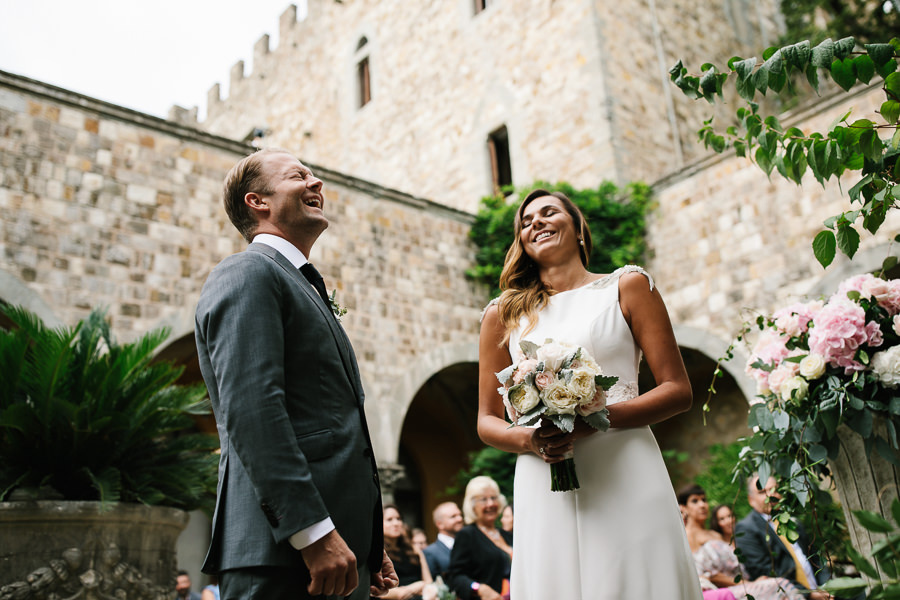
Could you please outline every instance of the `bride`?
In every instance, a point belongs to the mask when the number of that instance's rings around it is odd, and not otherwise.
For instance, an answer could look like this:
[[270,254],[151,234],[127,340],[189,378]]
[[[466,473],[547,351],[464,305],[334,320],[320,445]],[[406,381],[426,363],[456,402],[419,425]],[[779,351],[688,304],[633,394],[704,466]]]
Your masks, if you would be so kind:
[[[664,304],[650,275],[633,265],[602,276],[586,270],[591,248],[591,235],[580,210],[563,194],[538,189],[528,195],[516,212],[514,237],[499,281],[504,293],[487,307],[482,322],[479,350],[479,403],[478,432],[483,441],[497,448],[519,454],[515,475],[516,529],[511,576],[511,597],[516,600],[657,598],[699,600],[702,596],[676,501],[658,446],[648,426],[690,409],[691,388]],[[608,393],[610,429],[601,433],[579,420],[570,435],[546,425],[537,428],[509,427],[495,374],[521,358],[519,342],[526,339],[539,345],[548,339],[584,347],[607,374],[620,378]],[[561,461],[572,451],[581,488],[566,492],[550,492],[550,464]],[[656,382],[656,387],[638,396],[637,367],[643,354]]]

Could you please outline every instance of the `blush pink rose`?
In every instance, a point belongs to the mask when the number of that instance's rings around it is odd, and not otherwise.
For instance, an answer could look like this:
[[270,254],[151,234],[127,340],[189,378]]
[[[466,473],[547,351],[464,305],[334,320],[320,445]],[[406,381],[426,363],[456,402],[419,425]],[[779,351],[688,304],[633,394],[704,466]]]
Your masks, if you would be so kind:
[[781,364],[770,373],[768,377],[768,386],[772,393],[778,396],[781,396],[782,387],[787,381],[793,378],[796,374],[791,366],[797,363],[786,362]]
[[535,376],[535,385],[539,390],[543,390],[552,385],[556,378],[553,374],[547,371],[542,371]]
[[521,362],[520,362],[513,375],[513,382],[516,386],[523,381],[526,375],[537,367],[538,362],[533,359],[527,359]]
[[809,350],[824,357],[830,365],[844,368],[845,374],[864,370],[866,366],[855,360],[856,351],[869,340],[870,335],[875,335],[865,324],[865,314],[861,306],[851,301],[836,296],[815,316],[809,337]]
[[594,396],[590,402],[581,405],[576,408],[577,415],[586,416],[598,412],[606,407],[607,394],[603,389],[598,387]]

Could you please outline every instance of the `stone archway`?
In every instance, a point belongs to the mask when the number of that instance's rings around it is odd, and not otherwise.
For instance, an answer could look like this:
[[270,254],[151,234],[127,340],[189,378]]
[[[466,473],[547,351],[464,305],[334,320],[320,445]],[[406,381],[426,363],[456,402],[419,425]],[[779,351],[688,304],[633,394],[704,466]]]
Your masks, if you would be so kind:
[[[18,277],[0,269],[0,302],[7,304],[20,306],[36,314],[47,327],[55,328],[64,325],[41,296],[27,286]],[[8,327],[5,317],[0,316],[0,327]]]
[[437,503],[448,500],[461,501],[461,496],[448,496],[445,492],[455,481],[454,477],[466,464],[468,454],[483,447],[476,431],[478,395],[478,362],[462,362],[447,366],[429,377],[414,394],[403,422],[398,444],[398,463],[403,469],[403,475],[396,481],[392,491],[394,501],[402,509],[406,522],[411,526],[423,526],[432,538],[436,534],[430,515]]
[[[701,470],[710,446],[717,443],[728,444],[750,433],[747,423],[748,400],[755,394],[755,384],[743,371],[744,357],[735,352],[735,358],[722,364],[724,375],[716,380],[716,394],[710,398],[708,389],[713,380],[717,359],[725,353],[728,343],[700,329],[681,326],[675,326],[675,332],[693,390],[693,403],[689,411],[652,427],[661,450],[672,450],[685,453],[690,457],[686,462],[669,465],[675,488],[691,481]],[[639,384],[642,391],[655,385],[650,371],[642,366]],[[703,406],[709,401],[710,407],[704,426]]]

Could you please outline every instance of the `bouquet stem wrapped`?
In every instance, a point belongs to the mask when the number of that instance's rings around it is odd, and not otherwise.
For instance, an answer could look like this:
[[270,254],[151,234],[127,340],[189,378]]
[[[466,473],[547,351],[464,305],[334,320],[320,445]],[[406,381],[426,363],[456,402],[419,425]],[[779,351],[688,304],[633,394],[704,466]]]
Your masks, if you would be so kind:
[[[603,375],[601,368],[584,348],[547,339],[543,345],[539,346],[525,339],[519,344],[525,358],[496,374],[501,386],[498,390],[502,397],[513,426],[530,426],[545,421],[565,432],[573,432],[576,416],[597,430],[604,431],[609,428],[608,411],[606,407],[606,392],[618,381],[618,377]],[[551,465],[551,491],[568,491],[580,488],[573,456],[568,456],[562,461]]]

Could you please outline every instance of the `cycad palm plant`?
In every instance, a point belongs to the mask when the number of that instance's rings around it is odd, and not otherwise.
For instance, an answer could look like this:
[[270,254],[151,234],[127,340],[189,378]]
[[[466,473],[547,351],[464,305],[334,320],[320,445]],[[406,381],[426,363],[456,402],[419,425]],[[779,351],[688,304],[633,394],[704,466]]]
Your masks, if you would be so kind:
[[133,502],[186,509],[207,508],[214,498],[218,441],[215,436],[193,432],[191,415],[209,412],[204,385],[182,386],[175,384],[183,369],[165,361],[153,361],[153,351],[168,337],[168,330],[154,330],[130,344],[115,343],[103,311],[95,310],[75,327],[47,328],[37,316],[19,307],[4,306],[0,309],[13,323],[11,330],[0,332],[0,500],[9,500],[11,495],[28,497]]

